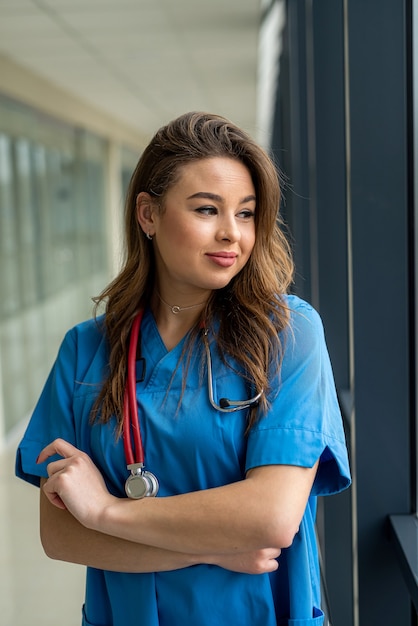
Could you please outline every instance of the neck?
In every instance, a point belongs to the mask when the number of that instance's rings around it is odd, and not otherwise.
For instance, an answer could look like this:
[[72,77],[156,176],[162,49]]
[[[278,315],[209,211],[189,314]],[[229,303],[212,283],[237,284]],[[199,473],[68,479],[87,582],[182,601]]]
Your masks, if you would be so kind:
[[172,314],[177,315],[182,313],[186,311],[198,308],[202,308],[206,301],[200,302],[193,304],[185,306],[180,306],[176,304],[171,304],[164,300],[158,291],[156,293],[159,299],[165,306],[169,308]]
[[152,309],[161,338],[168,349],[172,349],[196,323],[199,319],[200,315],[206,304],[207,299],[200,297],[197,302],[187,298],[182,301],[175,301],[161,295],[156,288],[152,302]]

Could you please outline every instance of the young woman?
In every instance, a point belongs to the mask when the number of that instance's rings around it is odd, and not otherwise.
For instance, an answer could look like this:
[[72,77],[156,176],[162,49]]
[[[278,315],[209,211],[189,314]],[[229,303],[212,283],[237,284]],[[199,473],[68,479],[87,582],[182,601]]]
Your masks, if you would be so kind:
[[142,155],[131,180],[126,206],[126,260],[122,271],[96,301],[105,305],[105,313],[68,331],[17,454],[17,475],[40,486],[41,539],[49,557],[87,565],[87,576],[83,624],[98,626],[258,626],[323,624],[314,526],[317,496],[338,492],[350,483],[344,435],[320,318],[306,302],[287,294],[293,271],[289,248],[278,224],[279,188],[277,173],[266,153],[240,129],[219,116],[192,112],[180,117],[158,131]]

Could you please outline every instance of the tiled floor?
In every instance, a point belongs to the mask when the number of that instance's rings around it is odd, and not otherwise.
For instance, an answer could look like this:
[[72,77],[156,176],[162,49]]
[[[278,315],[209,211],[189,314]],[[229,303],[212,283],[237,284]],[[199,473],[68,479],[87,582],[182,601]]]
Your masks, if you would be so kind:
[[0,452],[0,625],[5,626],[79,626],[81,622],[81,608],[83,600],[84,580],[84,568],[76,565],[52,561],[44,555],[39,539],[38,508],[39,493],[37,488],[33,487],[14,477],[14,456],[17,439],[8,445],[6,451]]

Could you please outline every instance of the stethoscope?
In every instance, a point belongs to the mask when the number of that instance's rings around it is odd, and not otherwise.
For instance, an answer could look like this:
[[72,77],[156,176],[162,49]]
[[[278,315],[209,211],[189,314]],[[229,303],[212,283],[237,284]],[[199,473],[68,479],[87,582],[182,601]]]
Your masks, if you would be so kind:
[[[159,489],[159,483],[157,478],[152,472],[145,470],[143,446],[138,413],[138,408],[136,396],[136,369],[138,338],[143,314],[142,309],[134,319],[131,331],[128,354],[127,371],[127,379],[124,397],[123,420],[123,442],[127,468],[131,473],[125,482],[125,492],[129,498],[136,499],[156,496]],[[219,399],[219,405],[214,401],[213,390],[212,362],[208,338],[208,331],[202,324],[201,329],[206,353],[208,390],[209,402],[214,409],[225,413],[229,413],[247,409],[257,405],[263,394],[263,390],[253,397],[243,401],[239,400],[235,401],[225,398]]]

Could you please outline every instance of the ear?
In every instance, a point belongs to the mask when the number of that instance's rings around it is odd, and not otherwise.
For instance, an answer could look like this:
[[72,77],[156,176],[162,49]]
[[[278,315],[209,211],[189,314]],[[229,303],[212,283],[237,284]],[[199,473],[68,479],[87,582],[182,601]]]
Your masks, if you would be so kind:
[[154,217],[155,207],[155,202],[150,195],[146,192],[140,192],[137,197],[136,202],[136,211],[137,219],[143,231],[146,235],[153,236],[155,233]]

